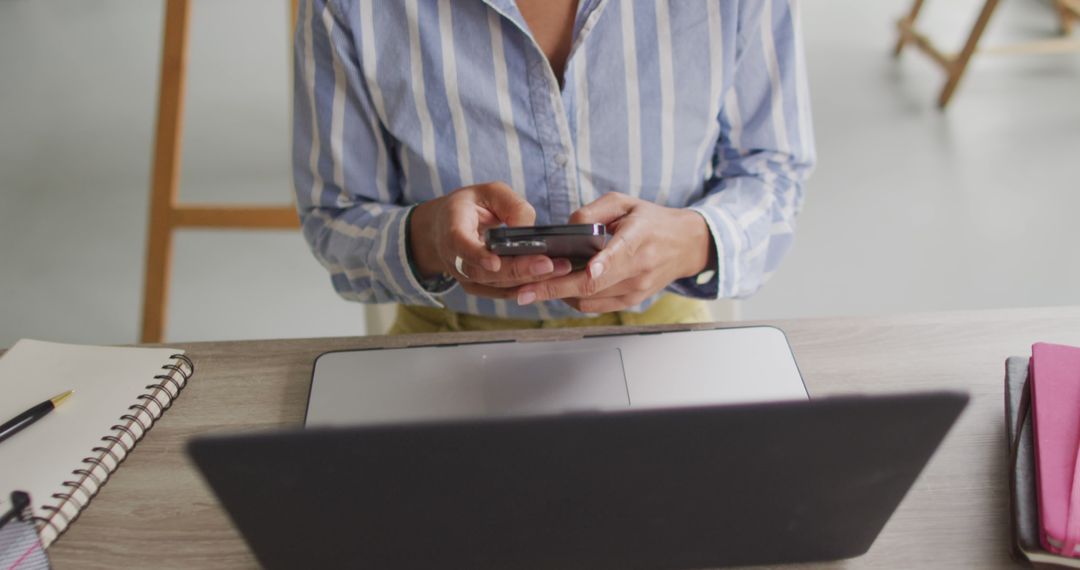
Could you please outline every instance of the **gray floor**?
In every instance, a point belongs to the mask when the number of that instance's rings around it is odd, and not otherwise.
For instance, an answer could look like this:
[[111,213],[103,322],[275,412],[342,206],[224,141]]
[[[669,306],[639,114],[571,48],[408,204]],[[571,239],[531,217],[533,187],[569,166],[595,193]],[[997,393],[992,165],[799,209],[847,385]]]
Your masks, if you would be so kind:
[[[941,114],[933,105],[942,76],[926,59],[911,51],[898,62],[889,59],[895,17],[904,10],[906,1],[854,2],[815,0],[803,3],[820,160],[800,222],[796,246],[775,277],[757,296],[742,303],[743,318],[764,318],[1077,303],[1080,290],[1080,225],[1075,223],[1080,207],[1080,56],[1026,57],[989,56],[975,60],[952,108]],[[161,3],[124,1],[0,0],[0,347],[25,336],[77,342],[120,343],[136,340],[161,22]],[[282,201],[288,199],[288,72],[285,1],[232,0],[194,3],[182,197],[188,201]],[[169,337],[172,341],[358,334],[365,332],[362,307],[339,300],[297,233],[188,232],[178,237]],[[1056,30],[1052,12],[1038,0],[1006,1],[990,28],[989,41],[1043,36]],[[957,45],[978,7],[975,0],[932,2],[924,15],[928,30],[947,46]]]
[[[796,246],[774,279],[756,296],[743,304],[744,318],[846,314],[873,314],[931,310],[1067,304],[1080,302],[1080,225],[1076,224],[1080,196],[1080,55],[1025,57],[988,55],[974,60],[956,98],[945,114],[933,106],[942,83],[941,72],[925,57],[911,49],[896,63],[888,57],[895,35],[889,24],[907,2],[845,2],[816,0],[803,3],[820,160],[799,225]],[[1056,32],[1056,21],[1046,4],[1032,0],[1004,1],[988,32],[986,45],[1022,38],[1037,38]],[[957,49],[981,2],[928,2],[923,15],[927,31],[945,47]]]

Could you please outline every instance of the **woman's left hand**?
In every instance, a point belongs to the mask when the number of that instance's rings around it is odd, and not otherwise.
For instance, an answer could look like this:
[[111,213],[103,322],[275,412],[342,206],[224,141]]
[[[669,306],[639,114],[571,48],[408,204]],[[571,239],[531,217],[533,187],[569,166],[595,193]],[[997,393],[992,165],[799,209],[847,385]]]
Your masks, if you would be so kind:
[[604,223],[611,237],[605,248],[589,260],[586,270],[522,286],[517,291],[518,305],[524,305],[551,299],[562,299],[577,310],[586,313],[602,313],[623,310],[639,304],[678,279],[699,274],[708,264],[712,241],[705,219],[694,210],[665,207],[620,193],[609,193],[574,213],[568,221],[573,224]]

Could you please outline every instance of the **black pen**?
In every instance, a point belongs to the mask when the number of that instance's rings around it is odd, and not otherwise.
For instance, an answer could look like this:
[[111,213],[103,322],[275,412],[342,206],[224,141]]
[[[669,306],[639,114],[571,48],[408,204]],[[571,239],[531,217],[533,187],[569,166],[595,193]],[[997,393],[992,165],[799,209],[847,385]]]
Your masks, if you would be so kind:
[[50,412],[58,405],[72,395],[73,391],[69,390],[25,411],[9,421],[5,422],[0,428],[0,442],[2,442],[18,432],[32,424],[46,415]]

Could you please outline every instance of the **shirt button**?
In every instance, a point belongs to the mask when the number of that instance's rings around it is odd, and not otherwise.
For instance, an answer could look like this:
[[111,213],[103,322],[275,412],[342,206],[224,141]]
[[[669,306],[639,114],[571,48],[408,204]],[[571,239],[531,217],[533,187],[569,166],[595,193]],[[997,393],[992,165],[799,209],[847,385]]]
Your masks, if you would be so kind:
[[554,156],[554,160],[556,164],[560,167],[565,166],[567,162],[567,156],[561,153]]
[[695,283],[700,286],[703,286],[707,284],[714,278],[716,274],[716,270],[705,270],[696,276]]

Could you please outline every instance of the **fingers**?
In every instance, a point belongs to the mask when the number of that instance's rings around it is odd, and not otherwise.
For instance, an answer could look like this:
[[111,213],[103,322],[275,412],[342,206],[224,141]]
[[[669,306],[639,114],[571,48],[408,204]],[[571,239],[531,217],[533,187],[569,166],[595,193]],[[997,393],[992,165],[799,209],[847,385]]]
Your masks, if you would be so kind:
[[[543,300],[591,297],[637,273],[632,259],[639,243],[638,230],[632,222],[623,226],[604,248],[590,260],[586,269],[560,278],[544,280],[535,284],[522,286],[518,292],[518,303],[524,305]],[[605,195],[588,205],[581,208],[570,217],[570,223],[600,223],[609,224],[628,215],[641,201],[614,191]]]
[[604,249],[591,259],[585,271],[579,271],[562,277],[544,280],[537,283],[522,286],[519,290],[517,300],[520,305],[552,299],[579,298],[593,297],[609,287],[638,274],[639,270],[634,262],[634,257],[639,241],[637,235],[640,231],[634,224],[630,224],[617,233]]
[[565,276],[544,280],[536,283],[524,285],[518,289],[517,301],[519,305],[527,305],[536,302],[554,299],[562,299],[578,297],[592,297],[607,286],[602,276],[598,279],[591,277],[587,271],[578,271]]
[[504,288],[488,286],[466,281],[460,283],[462,287],[467,293],[478,296],[495,299],[511,299],[516,298],[517,292],[515,288]]
[[542,255],[529,255],[525,256],[507,257],[502,259],[502,264],[498,271],[492,271],[475,265],[463,264],[464,273],[468,275],[468,280],[484,285],[498,287],[514,287],[524,284],[569,274],[572,269],[570,261],[565,259],[552,259]]
[[580,312],[589,313],[602,313],[625,310],[639,305],[663,288],[665,284],[657,283],[647,274],[643,274],[625,280],[603,290],[591,297],[565,300],[569,305],[572,300],[572,306]]
[[639,228],[632,224],[623,227],[608,243],[608,244],[589,261],[586,271],[593,280],[602,281],[603,285],[598,290],[603,289],[637,273],[636,271],[627,271],[635,266],[634,258],[639,246]]
[[457,278],[462,276],[455,266],[456,257],[461,257],[467,266],[483,267],[496,272],[500,265],[499,257],[488,250],[480,234],[481,216],[478,199],[472,188],[454,191],[448,201],[444,216],[445,229],[435,244],[440,253],[445,268],[453,268],[452,272]]
[[[496,299],[513,299],[517,297],[518,293],[518,286],[506,283],[498,285],[479,283],[471,280],[459,281],[463,289],[468,293],[473,295]],[[565,260],[555,260],[555,268],[553,274],[558,274],[562,271],[569,272],[570,268],[569,262]],[[534,281],[537,277],[528,278]],[[565,265],[559,264],[560,261],[565,263]]]
[[662,288],[652,283],[647,275],[640,275],[623,281],[609,287],[588,298],[571,298],[562,300],[567,304],[582,313],[604,313],[625,310],[639,305]]
[[[464,266],[494,272],[500,271],[501,263],[499,256],[489,251],[484,242],[479,236],[475,219],[470,220],[470,216],[456,216],[452,219],[448,239],[448,243],[444,245],[444,261],[448,267],[454,267],[455,257],[461,257]],[[474,274],[465,268],[465,274],[471,277]]]
[[522,197],[515,193],[507,185],[500,182],[493,182],[480,185],[475,187],[479,200],[479,204],[494,214],[499,223],[504,223],[509,226],[529,226],[534,224],[536,216],[534,208]]
[[527,305],[535,302],[553,299],[563,299],[573,297],[587,297],[595,293],[597,289],[597,283],[584,271],[578,271],[563,277],[542,281],[534,284],[524,285],[518,289],[517,300],[518,305]]
[[573,224],[594,223],[608,224],[615,220],[624,216],[630,212],[636,204],[635,199],[619,192],[610,192],[589,204],[579,209],[570,216],[569,223]]
[[588,299],[592,299],[618,297],[629,296],[641,293],[643,294],[651,292],[651,282],[647,275],[639,275],[624,280],[600,291]]
[[588,298],[574,298],[562,299],[566,304],[581,312],[588,313],[600,313],[624,310],[638,305],[663,288],[664,284],[655,282],[649,275],[643,274],[622,281],[607,288]]
[[[503,263],[500,257],[488,250],[482,236],[483,229],[505,223],[509,225],[532,225],[535,219],[535,212],[532,206],[503,183],[493,182],[462,189],[450,207],[448,243],[443,245],[443,260],[447,267],[454,267],[453,274],[459,278],[472,278],[477,271],[470,271],[467,267],[482,269],[489,273],[499,272]],[[457,257],[462,257],[464,272],[458,271],[454,264]],[[500,280],[507,280],[504,275]]]
[[578,299],[575,308],[579,311],[585,313],[604,313],[627,310],[638,305],[649,297],[637,294],[630,294],[621,296],[599,298],[583,299]]
[[519,290],[517,300],[519,305],[526,305],[535,302],[553,299],[562,299],[576,297],[591,297],[613,283],[612,279],[617,279],[613,270],[608,277],[601,275],[595,278],[587,270],[574,272],[566,276],[548,279],[535,283],[522,286]]

